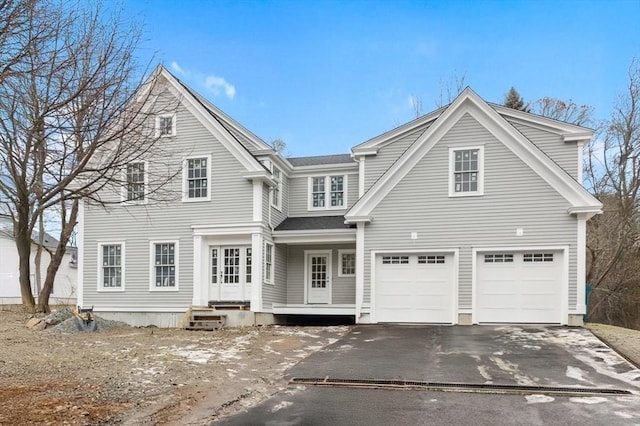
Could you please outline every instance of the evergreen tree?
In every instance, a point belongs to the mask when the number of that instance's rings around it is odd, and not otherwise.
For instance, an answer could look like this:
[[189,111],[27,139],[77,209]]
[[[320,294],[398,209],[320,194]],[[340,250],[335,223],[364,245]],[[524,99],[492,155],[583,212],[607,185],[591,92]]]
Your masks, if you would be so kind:
[[529,108],[528,104],[525,104],[524,99],[520,95],[517,90],[512,86],[509,91],[505,96],[503,104],[507,107],[514,109],[520,110],[526,112],[530,112],[530,108]]

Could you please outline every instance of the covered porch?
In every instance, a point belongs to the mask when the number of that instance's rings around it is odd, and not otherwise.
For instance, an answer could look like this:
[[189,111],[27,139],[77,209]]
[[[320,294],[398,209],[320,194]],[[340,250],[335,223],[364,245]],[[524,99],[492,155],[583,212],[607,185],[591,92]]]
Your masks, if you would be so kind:
[[356,278],[355,250],[356,246],[356,230],[353,226],[345,224],[342,216],[288,218],[273,231],[273,242],[286,253],[286,291],[283,298],[272,303],[272,311],[274,315],[317,315],[350,316],[356,314]]

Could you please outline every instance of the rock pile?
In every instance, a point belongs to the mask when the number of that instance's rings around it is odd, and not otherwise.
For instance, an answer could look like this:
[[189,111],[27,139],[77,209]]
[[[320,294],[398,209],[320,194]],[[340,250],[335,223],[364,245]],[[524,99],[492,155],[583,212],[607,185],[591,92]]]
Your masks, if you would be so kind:
[[76,323],[81,320],[74,317],[71,309],[66,308],[58,311],[55,311],[43,318],[34,317],[28,320],[25,327],[35,330],[47,330],[54,333],[75,333],[85,331],[99,331],[122,327],[130,327],[127,323],[109,320],[93,315],[96,327],[91,329],[81,327]]

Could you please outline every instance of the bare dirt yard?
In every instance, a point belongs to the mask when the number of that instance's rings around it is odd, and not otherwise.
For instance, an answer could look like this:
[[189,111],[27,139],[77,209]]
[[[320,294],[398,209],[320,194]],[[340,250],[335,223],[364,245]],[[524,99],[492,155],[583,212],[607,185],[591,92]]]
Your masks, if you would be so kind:
[[89,425],[112,424],[137,425],[158,424],[203,425],[257,403],[285,387],[283,372],[309,354],[335,341],[350,329],[346,326],[314,327],[293,327],[277,326],[228,329],[211,332],[170,329],[122,327],[90,333],[60,333],[54,328],[41,331],[27,329],[25,325],[30,315],[18,312],[0,311],[0,425]]

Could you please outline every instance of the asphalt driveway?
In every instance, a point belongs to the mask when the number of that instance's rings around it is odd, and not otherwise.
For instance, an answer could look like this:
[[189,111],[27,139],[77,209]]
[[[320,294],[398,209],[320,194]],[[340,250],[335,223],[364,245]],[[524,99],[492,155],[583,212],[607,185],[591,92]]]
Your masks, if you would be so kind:
[[[334,386],[292,386],[267,401],[240,414],[220,421],[226,425],[262,424],[279,425],[328,425],[343,424],[366,425],[502,424],[535,425],[554,424],[579,425],[587,423],[615,425],[638,424],[640,420],[640,372],[585,329],[579,328],[531,326],[418,326],[368,325],[356,327],[341,339],[306,358],[288,371],[288,379],[323,379],[327,381],[414,381],[462,385],[457,392],[443,392],[430,389],[412,391]],[[500,386],[534,387],[535,389],[504,393],[491,389]],[[580,394],[577,389],[586,389],[628,392],[620,395],[591,393]],[[552,393],[552,389],[575,389],[577,394]],[[488,393],[476,393],[472,385],[485,385]]]
[[358,327],[339,341],[310,356],[287,372],[290,378],[323,378],[373,380],[413,380],[448,383],[491,384],[555,387],[585,387],[631,389],[640,391],[640,372],[592,335],[588,330],[580,328],[530,326],[420,326],[369,325]]

